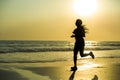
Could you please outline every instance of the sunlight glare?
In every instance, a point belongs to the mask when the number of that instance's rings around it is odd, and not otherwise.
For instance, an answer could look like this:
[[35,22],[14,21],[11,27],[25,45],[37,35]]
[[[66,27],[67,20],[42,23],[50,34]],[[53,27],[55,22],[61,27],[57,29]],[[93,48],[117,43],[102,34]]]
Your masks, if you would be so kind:
[[84,70],[96,67],[97,67],[101,66],[99,64],[95,64],[91,62],[88,62],[82,65],[83,66],[78,66],[78,70]]
[[73,8],[75,13],[76,14],[82,16],[88,16],[92,15],[96,12],[98,7],[98,3],[97,0],[74,0]]

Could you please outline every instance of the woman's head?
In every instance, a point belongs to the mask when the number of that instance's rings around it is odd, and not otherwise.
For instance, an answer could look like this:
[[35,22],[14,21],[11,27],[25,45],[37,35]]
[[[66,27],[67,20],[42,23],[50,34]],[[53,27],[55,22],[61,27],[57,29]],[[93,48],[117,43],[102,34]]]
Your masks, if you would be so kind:
[[75,24],[77,25],[75,26],[81,26],[82,24],[82,20],[81,19],[77,19]]

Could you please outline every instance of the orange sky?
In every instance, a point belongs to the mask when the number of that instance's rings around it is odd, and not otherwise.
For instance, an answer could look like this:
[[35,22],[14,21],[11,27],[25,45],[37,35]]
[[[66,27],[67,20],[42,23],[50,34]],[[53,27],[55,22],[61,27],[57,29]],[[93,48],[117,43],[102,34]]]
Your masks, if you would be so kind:
[[88,16],[77,14],[74,10],[73,5],[76,0],[1,0],[0,3],[0,40],[72,40],[70,37],[74,28],[75,28],[75,24],[74,24],[76,19],[79,18],[83,20],[83,22],[89,30],[89,32],[86,36],[86,40],[105,41],[110,40],[114,41],[113,40],[119,41],[120,39],[119,33],[120,31],[120,0],[97,0],[98,4],[97,2],[98,7],[96,11],[92,14]]

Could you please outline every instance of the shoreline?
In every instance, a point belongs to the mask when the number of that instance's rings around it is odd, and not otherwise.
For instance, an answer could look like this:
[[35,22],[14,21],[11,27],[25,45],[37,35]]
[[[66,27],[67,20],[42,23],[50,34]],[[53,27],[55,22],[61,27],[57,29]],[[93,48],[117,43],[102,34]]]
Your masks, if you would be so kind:
[[[48,63],[55,62],[66,61],[73,60],[73,51],[69,51],[71,52],[41,52],[31,53],[33,52],[29,53],[21,53],[23,52],[19,53],[18,51],[18,53],[14,53],[0,54],[0,63],[45,63],[50,62]],[[99,59],[104,58],[109,58],[107,59],[111,58],[109,59],[114,58],[120,58],[120,50],[110,50],[106,51],[92,51],[94,54],[96,59],[99,58]],[[89,56],[85,58],[81,58],[78,53],[78,59],[80,60],[87,59],[91,58],[90,59],[92,58]],[[85,53],[89,53],[89,51],[85,51]]]

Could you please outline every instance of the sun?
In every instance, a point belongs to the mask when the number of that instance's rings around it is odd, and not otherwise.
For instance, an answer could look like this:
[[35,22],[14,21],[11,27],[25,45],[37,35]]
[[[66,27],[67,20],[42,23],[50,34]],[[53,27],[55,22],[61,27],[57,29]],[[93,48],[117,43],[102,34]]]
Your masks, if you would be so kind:
[[94,14],[97,10],[98,8],[98,4],[97,0],[74,0],[73,5],[73,7],[75,14],[82,16],[90,16]]

